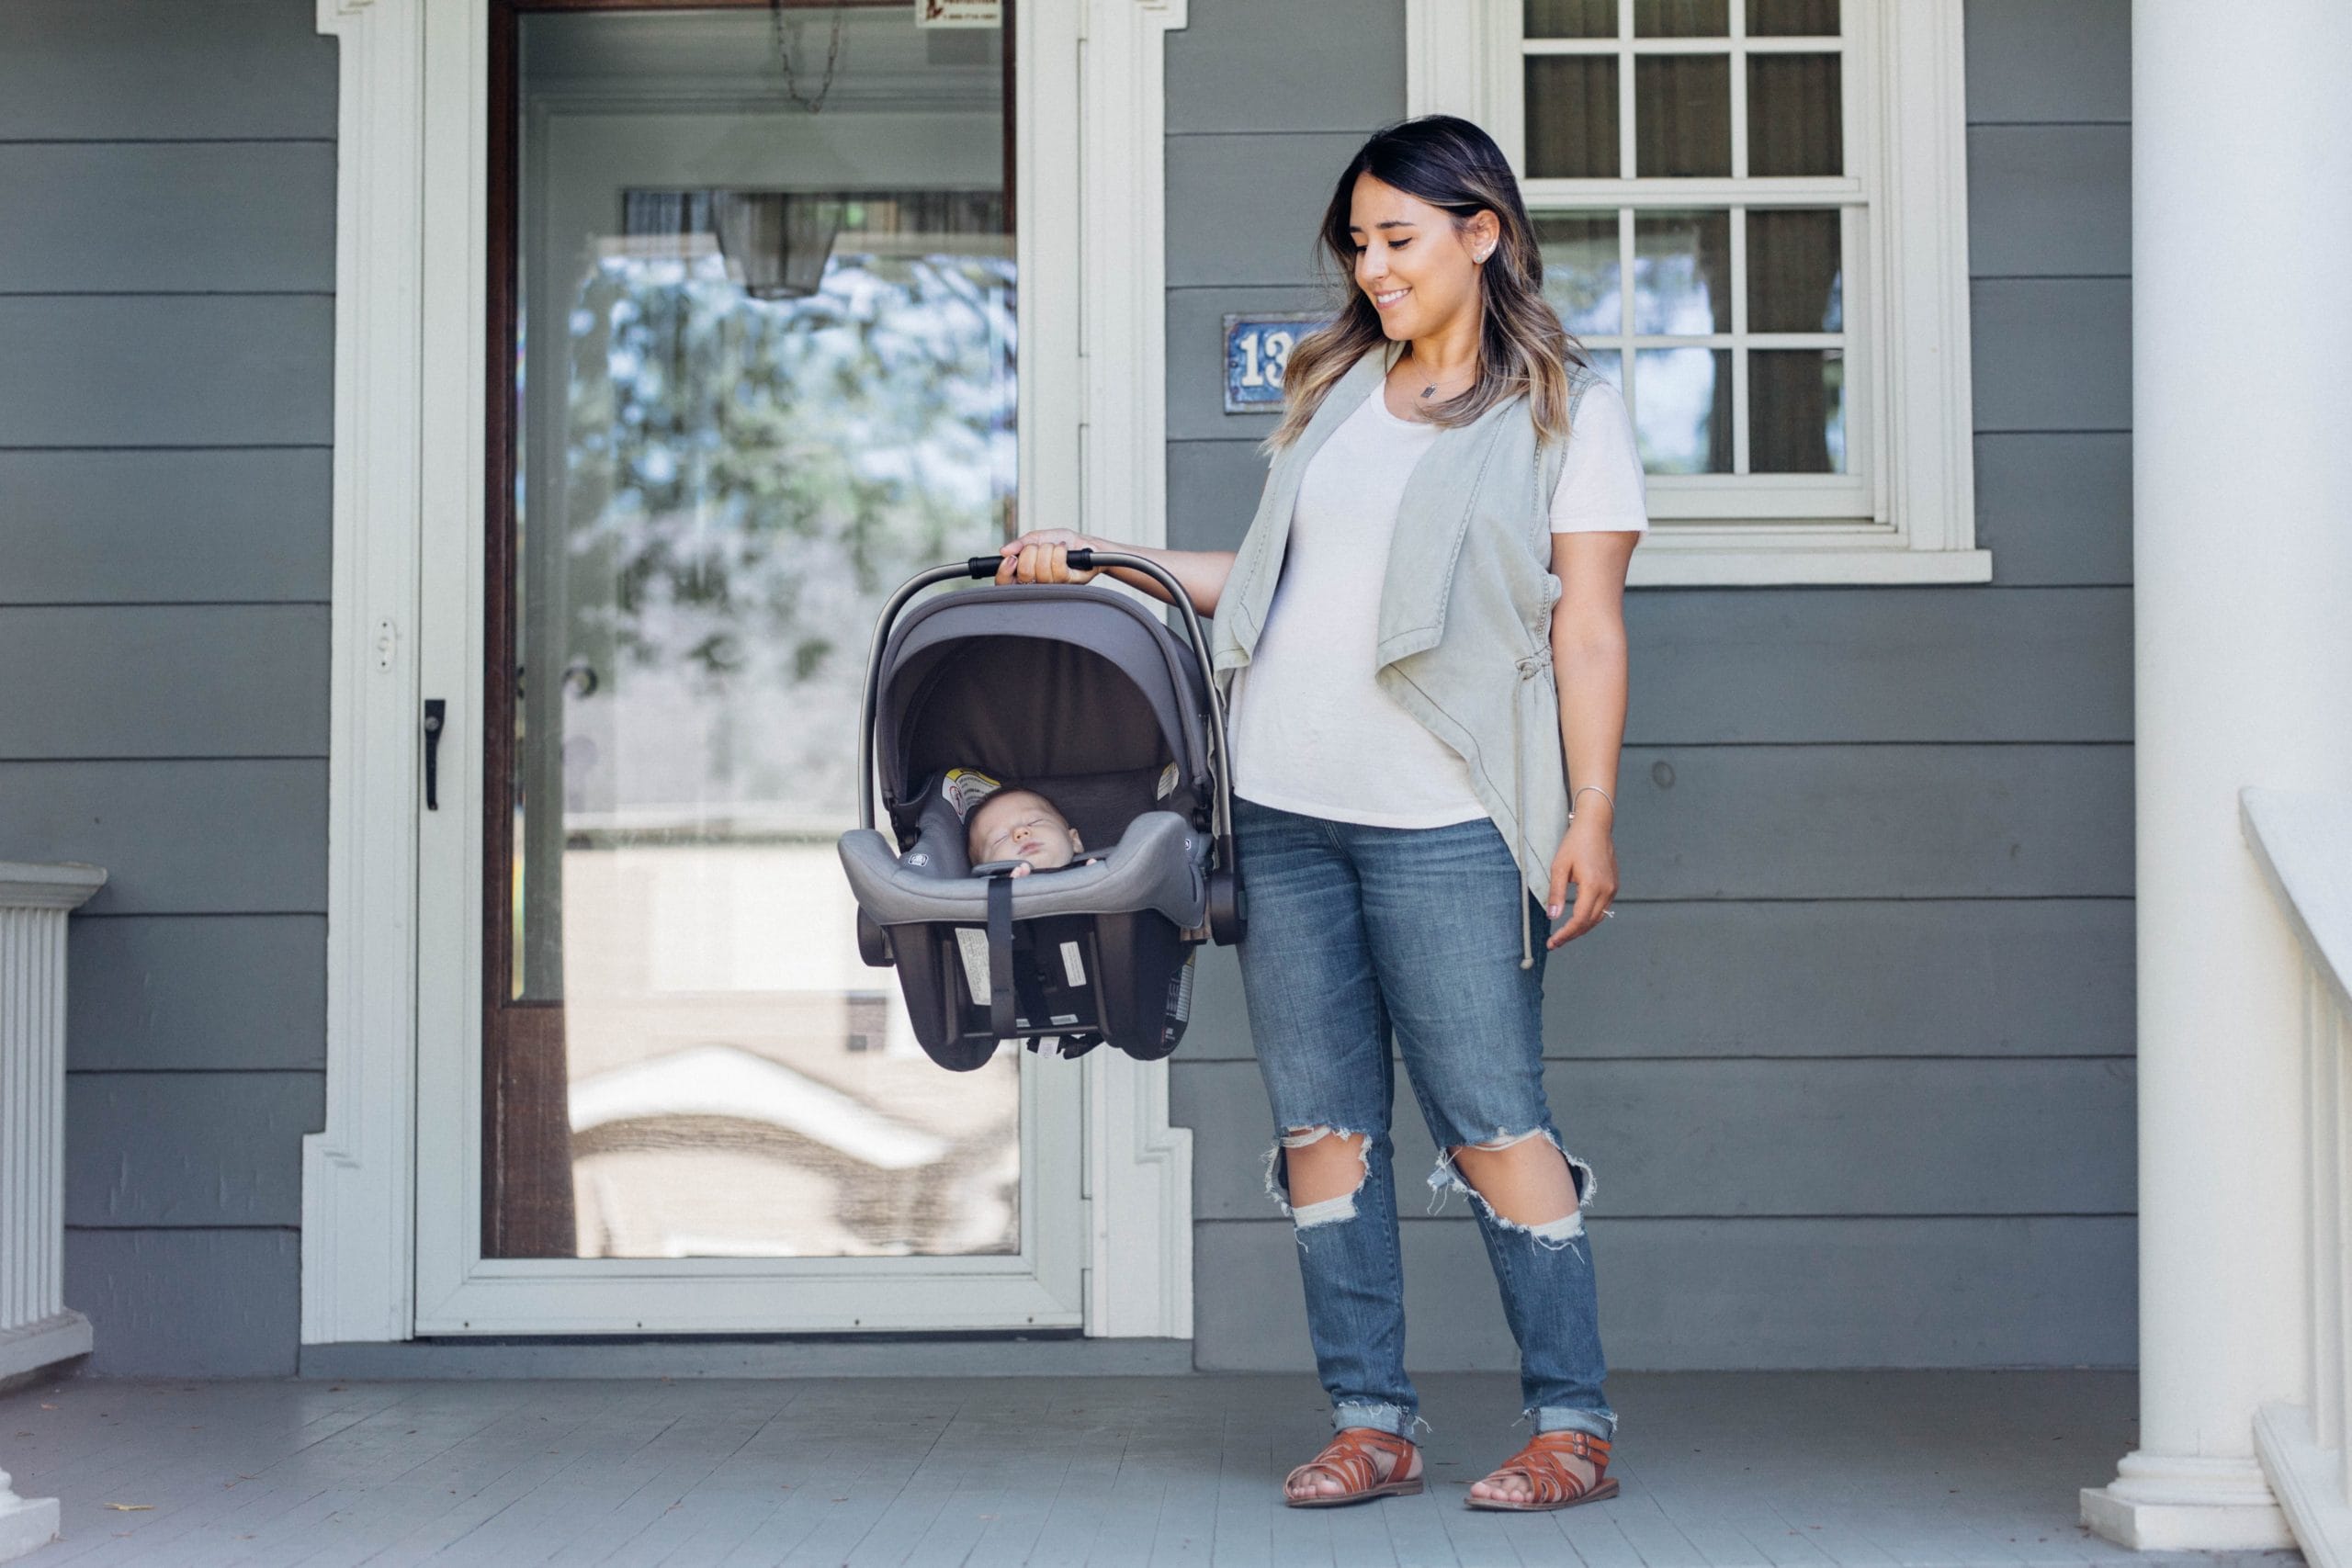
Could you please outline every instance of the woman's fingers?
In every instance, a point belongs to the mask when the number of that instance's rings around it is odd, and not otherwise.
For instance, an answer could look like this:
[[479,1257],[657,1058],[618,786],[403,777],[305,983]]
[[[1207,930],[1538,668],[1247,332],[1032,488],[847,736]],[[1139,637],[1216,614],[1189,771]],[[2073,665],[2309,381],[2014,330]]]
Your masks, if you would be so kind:
[[1087,539],[1063,528],[1023,535],[999,547],[1002,560],[995,579],[998,583],[1072,583],[1089,581],[1100,569],[1081,572],[1071,570],[1067,559],[1070,549],[1093,547]]
[[1613,884],[1595,882],[1578,882],[1578,895],[1569,920],[1550,940],[1546,946],[1554,947],[1580,936],[1600,923],[1615,890]]

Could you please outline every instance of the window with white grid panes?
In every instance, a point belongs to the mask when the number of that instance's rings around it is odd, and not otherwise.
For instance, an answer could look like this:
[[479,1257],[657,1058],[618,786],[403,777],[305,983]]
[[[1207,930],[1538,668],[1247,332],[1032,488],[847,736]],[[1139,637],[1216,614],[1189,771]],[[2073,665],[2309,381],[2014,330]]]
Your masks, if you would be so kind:
[[1873,511],[1861,404],[1860,319],[1848,309],[1868,205],[1850,135],[1841,0],[1521,0],[1520,167],[1554,305],[1628,402],[1660,518],[1866,518]]
[[1629,568],[1630,584],[1986,582],[1992,564],[1974,541],[1963,0],[1406,0],[1408,115],[1461,114],[1487,130],[1518,172],[1546,266],[1547,294],[1633,411],[1649,479],[1652,529]]

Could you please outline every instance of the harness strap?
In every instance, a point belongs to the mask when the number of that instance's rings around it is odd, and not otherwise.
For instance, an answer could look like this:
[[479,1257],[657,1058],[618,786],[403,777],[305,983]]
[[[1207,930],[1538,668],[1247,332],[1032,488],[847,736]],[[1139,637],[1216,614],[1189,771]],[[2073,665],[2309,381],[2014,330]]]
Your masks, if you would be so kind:
[[1012,1037],[1015,1032],[1015,989],[1012,918],[1012,878],[1006,875],[991,876],[987,887],[987,931],[989,959],[991,1028],[999,1040]]

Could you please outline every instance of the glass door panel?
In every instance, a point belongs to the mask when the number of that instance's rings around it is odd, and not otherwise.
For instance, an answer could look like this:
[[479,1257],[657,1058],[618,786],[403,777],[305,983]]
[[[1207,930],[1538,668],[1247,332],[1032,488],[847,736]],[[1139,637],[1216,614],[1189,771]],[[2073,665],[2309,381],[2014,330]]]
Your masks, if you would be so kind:
[[943,1073],[915,1046],[893,972],[863,966],[834,840],[857,817],[857,716],[866,643],[883,597],[920,567],[990,550],[1005,536],[1015,484],[1016,277],[1006,177],[1003,38],[995,28],[927,29],[903,6],[520,13],[514,31],[510,492],[493,499],[490,545],[482,1248],[484,1258],[990,1258],[1024,1250],[1022,1054],[966,1076]]

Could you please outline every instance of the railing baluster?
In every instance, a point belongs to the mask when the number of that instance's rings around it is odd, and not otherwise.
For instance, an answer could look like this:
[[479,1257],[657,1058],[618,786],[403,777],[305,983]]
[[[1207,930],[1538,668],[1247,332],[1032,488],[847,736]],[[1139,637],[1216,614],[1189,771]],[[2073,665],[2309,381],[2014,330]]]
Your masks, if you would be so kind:
[[2343,1440],[2342,1409],[2345,1372],[2341,1291],[2337,1275],[2324,1263],[2340,1249],[2343,1235],[2344,1117],[2342,1067],[2317,1026],[2315,979],[2306,964],[2298,967],[2302,990],[2303,1045],[2306,1071],[2311,1201],[2308,1231],[2312,1266],[2310,1273],[2312,1384],[2309,1399],[2316,1444],[2324,1450],[2339,1447]]
[[2352,1048],[2352,1021],[2317,967],[2307,964],[2305,981],[2307,1033],[2312,1050],[2331,1064],[2335,1090],[2332,1105],[2336,1161],[2325,1193],[2335,1224],[2325,1249],[2312,1255],[2313,1278],[2326,1280],[2329,1296],[2330,1358],[2335,1382],[2323,1397],[2314,1397],[2314,1421],[2333,1427],[2333,1435],[2321,1439],[2321,1447],[2337,1450],[2341,1496],[2352,1499],[2352,1442],[2346,1438],[2352,1427],[2352,1380],[2346,1370],[2352,1365],[2352,1246],[2347,1246],[2346,1213],[2352,1212],[2352,1164],[2343,1153],[2352,1139],[2352,1095],[2346,1094],[2346,1050]]

